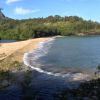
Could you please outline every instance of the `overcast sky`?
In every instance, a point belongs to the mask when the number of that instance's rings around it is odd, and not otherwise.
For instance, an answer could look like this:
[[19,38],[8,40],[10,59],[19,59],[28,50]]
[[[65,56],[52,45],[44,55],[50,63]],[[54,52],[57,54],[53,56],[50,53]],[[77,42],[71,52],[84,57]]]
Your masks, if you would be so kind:
[[95,21],[99,21],[100,23],[100,0],[0,0],[0,8],[1,6],[4,10],[3,11],[6,16],[16,19],[22,19],[38,17],[46,17],[50,15],[56,15],[67,16],[71,16],[76,15],[84,18],[85,19],[90,19]]

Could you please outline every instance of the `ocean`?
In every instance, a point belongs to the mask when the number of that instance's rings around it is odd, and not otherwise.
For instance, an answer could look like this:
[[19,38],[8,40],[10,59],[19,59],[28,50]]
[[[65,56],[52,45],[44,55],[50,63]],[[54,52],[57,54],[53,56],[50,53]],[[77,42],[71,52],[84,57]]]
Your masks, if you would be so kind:
[[43,73],[54,76],[66,77],[68,79],[72,80],[76,80],[87,79],[94,75],[94,74],[97,69],[97,67],[100,63],[100,36],[86,36],[82,37],[76,36],[68,36],[64,37],[54,37],[50,39],[46,42],[41,42],[38,47],[38,48],[30,52],[25,54],[23,59],[25,64],[33,69],[39,71],[37,72]]
[[16,42],[16,40],[0,40],[0,43],[7,43]]
[[[57,100],[59,99],[55,99],[58,94],[65,90],[78,87],[80,83],[90,79],[93,78],[95,72],[97,67],[100,63],[100,36],[89,36],[81,37],[73,36],[67,37],[69,36],[65,37],[50,37],[52,38],[45,42],[41,42],[38,46],[38,48],[30,52],[24,54],[23,60],[25,65],[26,65],[31,68],[31,81],[30,86],[32,87],[27,88],[28,94],[32,95],[35,94],[35,96],[36,100]],[[15,85],[10,87],[4,91],[0,92],[0,100],[5,100],[5,98],[10,100],[12,99],[16,100],[20,100],[21,96],[24,95],[22,91],[21,87]]]

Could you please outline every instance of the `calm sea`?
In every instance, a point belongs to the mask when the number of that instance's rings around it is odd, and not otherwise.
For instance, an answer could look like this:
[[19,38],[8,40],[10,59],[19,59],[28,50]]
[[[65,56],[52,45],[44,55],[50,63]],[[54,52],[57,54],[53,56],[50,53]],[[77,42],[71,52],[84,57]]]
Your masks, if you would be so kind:
[[5,43],[16,42],[16,40],[0,40],[0,43]]
[[93,74],[95,72],[96,68],[100,63],[100,36],[91,36],[83,37],[71,36],[69,37],[58,37],[49,41],[46,43],[41,43],[38,49],[36,50],[31,51],[33,52],[28,53],[26,58],[28,62],[28,64],[34,67],[39,69],[35,69],[41,72],[45,71],[46,72],[50,72],[47,74],[51,74],[51,73],[55,74],[59,74],[63,75],[71,73],[84,73]]

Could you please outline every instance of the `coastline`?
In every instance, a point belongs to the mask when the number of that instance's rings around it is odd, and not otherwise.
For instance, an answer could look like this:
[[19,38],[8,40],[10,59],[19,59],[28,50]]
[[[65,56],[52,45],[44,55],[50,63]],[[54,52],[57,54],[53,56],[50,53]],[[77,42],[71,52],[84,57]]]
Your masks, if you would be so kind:
[[45,42],[49,40],[51,37],[46,37],[48,38],[41,38],[31,39],[23,41],[14,42],[10,43],[1,43],[0,50],[0,56],[1,54],[0,61],[0,70],[9,70],[10,65],[7,69],[7,66],[5,69],[5,65],[2,69],[2,62],[4,66],[5,64],[6,66],[5,61],[7,63],[8,62],[9,63],[15,61],[20,62],[18,63],[23,63],[23,57],[25,53],[30,52],[35,49],[38,48],[38,44],[41,42]]
[[[13,72],[16,68],[14,69],[12,68],[9,70],[13,69],[12,72],[8,75],[10,75],[8,79],[4,78],[2,80],[0,84],[0,89],[5,91],[5,94],[1,93],[3,92],[1,90],[0,97],[2,99],[6,97],[13,98],[18,98],[18,95],[19,97],[21,92],[21,96],[25,98],[26,97],[35,98],[39,97],[44,99],[43,100],[47,99],[48,100],[47,98],[51,98],[49,99],[51,100],[53,98],[53,94],[55,96],[63,95],[59,93],[63,93],[64,90],[66,96],[66,90],[70,90],[68,92],[70,93],[71,89],[72,91],[76,88],[77,90],[79,86],[83,83],[83,84],[89,82],[87,81],[92,82],[88,80],[86,80],[86,77],[81,73],[77,73],[72,75],[72,77],[69,73],[69,76],[67,77],[61,77],[61,75],[59,73],[55,75],[56,74],[49,73],[49,75],[46,71],[46,73],[41,73],[37,70],[26,70],[26,68],[24,64],[23,65],[23,72],[22,70],[18,70],[14,72]],[[9,55],[3,60],[1,61],[4,61],[4,65],[6,65],[5,63],[7,60],[9,64],[10,61],[17,61],[21,63],[23,62],[23,57],[25,54],[26,53],[30,53],[39,48],[42,48],[39,46],[43,46],[42,43],[44,44],[48,42],[53,38],[55,39],[57,37],[50,37],[48,38],[40,38],[34,39],[18,42],[19,46],[20,44],[20,49],[14,48],[13,52]],[[74,78],[73,79],[73,81],[68,81],[68,77]],[[13,43],[7,44],[9,43],[5,44],[8,45],[13,44],[14,47],[15,43]],[[14,97],[11,95],[9,94],[14,94]],[[43,49],[44,51],[46,50],[44,49]],[[61,36],[56,36],[59,37]],[[30,67],[29,65],[28,68]],[[13,77],[10,76],[12,75]],[[21,46],[22,44],[22,48]],[[6,73],[5,75],[7,75]],[[7,48],[6,49],[7,51]],[[8,94],[10,95],[7,95]],[[55,95],[56,94],[58,95]]]
[[[70,75],[67,74],[63,74],[65,75],[59,73],[55,73],[54,75],[54,73],[45,71],[39,68],[37,68],[33,66],[29,65],[29,63],[26,63],[24,62],[25,56],[28,56],[26,55],[34,50],[37,50],[40,46],[39,44],[48,42],[55,38],[59,37],[63,37],[61,36],[55,36],[53,37],[41,38],[31,39],[23,41],[8,43],[1,43],[0,49],[0,53],[4,53],[3,54],[5,53],[6,56],[0,59],[0,70],[9,71],[7,70],[14,71],[19,71],[20,68],[23,68],[21,69],[26,70],[26,67],[24,66],[28,66],[28,69],[31,68],[39,72],[44,73],[50,75],[63,77],[63,78]],[[89,77],[87,74],[85,75],[82,73],[79,73],[75,74],[69,76],[72,78],[76,81],[77,79],[77,81],[79,80],[83,80]],[[23,66],[25,68],[20,67]],[[17,63],[18,65],[16,68]],[[21,66],[20,65],[21,63]]]

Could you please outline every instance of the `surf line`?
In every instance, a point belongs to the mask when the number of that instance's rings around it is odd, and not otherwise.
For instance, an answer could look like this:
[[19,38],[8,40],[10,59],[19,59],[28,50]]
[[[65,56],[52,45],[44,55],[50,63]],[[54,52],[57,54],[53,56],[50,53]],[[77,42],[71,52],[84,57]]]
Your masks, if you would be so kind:
[[35,63],[34,58],[36,60],[40,57],[46,54],[49,48],[50,47],[46,48],[45,47],[44,45],[49,44],[50,44],[49,47],[55,39],[57,37],[53,37],[51,38],[45,42],[41,42],[39,43],[37,48],[32,51],[28,53],[25,53],[23,57],[23,60],[24,64],[32,69],[37,71],[41,73],[43,73],[49,75],[61,77],[66,78],[64,77],[69,77],[73,79],[77,80],[77,76],[79,80],[81,76],[82,77],[84,78],[83,79],[89,76],[87,75],[86,74],[85,77],[83,73],[78,73],[74,74],[68,73],[64,74],[58,73],[49,72],[44,70],[39,67],[34,67],[36,66],[31,65],[31,59],[29,58],[29,54],[30,56],[32,52],[33,56],[32,58]]
[[[25,53],[23,57],[23,61],[25,65],[41,73],[42,73],[55,76],[62,76],[62,74],[60,73],[55,73],[55,74],[51,72],[45,71],[43,69],[36,67],[32,66],[31,63],[31,62],[28,56],[29,56],[29,53],[32,53],[37,54],[34,52],[44,49],[42,48],[46,48],[43,46],[47,43],[50,44],[48,43],[53,44],[51,42],[55,40],[56,37],[52,37],[52,38],[48,40],[45,42],[40,42],[38,46],[38,48],[34,49],[34,50],[28,53]],[[37,56],[35,58],[41,57],[43,55],[39,54],[41,55],[36,55],[38,56],[34,55]],[[46,51],[43,52],[48,53]]]

